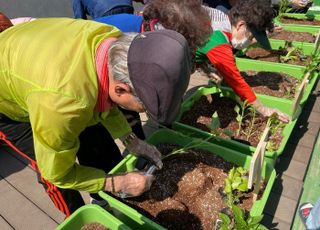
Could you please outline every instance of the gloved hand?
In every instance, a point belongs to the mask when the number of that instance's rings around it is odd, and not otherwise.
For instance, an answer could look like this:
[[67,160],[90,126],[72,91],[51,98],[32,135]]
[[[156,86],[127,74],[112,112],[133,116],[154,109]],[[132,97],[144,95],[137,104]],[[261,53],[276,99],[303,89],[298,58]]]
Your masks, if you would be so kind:
[[307,0],[293,0],[291,1],[292,7],[297,8],[302,8],[306,6],[307,5],[309,1]]
[[277,113],[278,115],[279,120],[286,123],[289,122],[290,118],[287,114],[281,112],[277,109],[271,108],[263,105],[259,100],[255,100],[252,104],[256,109],[259,113],[266,117],[270,117],[273,113]]
[[113,192],[117,193],[124,198],[127,197],[131,197],[138,196],[145,192],[149,190],[151,186],[154,179],[154,176],[150,175],[151,174],[145,175],[144,173],[140,172],[131,172],[124,175],[116,175],[108,176],[106,179],[105,191]]
[[126,148],[136,156],[141,156],[149,160],[154,163],[157,167],[158,169],[162,169],[163,164],[161,160],[161,154],[157,149],[155,146],[148,144],[145,142],[139,139],[134,133],[131,133],[125,137],[121,139]]

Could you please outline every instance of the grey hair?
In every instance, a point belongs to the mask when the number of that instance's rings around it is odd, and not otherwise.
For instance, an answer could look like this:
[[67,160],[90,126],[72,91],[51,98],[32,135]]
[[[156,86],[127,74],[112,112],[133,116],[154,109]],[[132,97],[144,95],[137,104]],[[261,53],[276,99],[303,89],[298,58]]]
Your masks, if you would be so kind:
[[111,72],[113,76],[114,80],[122,82],[128,84],[133,90],[133,86],[129,76],[127,61],[128,54],[129,48],[131,44],[132,41],[137,34],[138,33],[123,33],[117,40],[112,43],[108,51],[108,64],[111,68]]

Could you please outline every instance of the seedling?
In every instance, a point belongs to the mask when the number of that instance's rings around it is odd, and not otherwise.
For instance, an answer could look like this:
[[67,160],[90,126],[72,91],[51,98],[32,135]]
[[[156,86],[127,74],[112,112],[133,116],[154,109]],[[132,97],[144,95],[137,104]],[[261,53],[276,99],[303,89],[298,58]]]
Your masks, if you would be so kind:
[[244,210],[240,208],[235,205],[233,205],[231,209],[233,214],[233,220],[227,215],[223,213],[218,214],[221,221],[220,228],[220,230],[267,230],[267,229],[264,225],[260,224],[261,220],[263,219],[263,215],[257,216],[252,216],[249,214],[246,218]]
[[228,176],[229,177],[225,179],[225,185],[224,192],[226,195],[226,201],[227,205],[231,208],[233,204],[237,203],[239,202],[239,198],[242,192],[247,192],[248,190],[248,176],[247,178],[248,171],[240,167],[236,168],[234,167],[229,171]]
[[211,123],[206,125],[210,130],[211,131],[209,132],[215,136],[219,136],[223,133],[229,137],[230,137],[234,134],[233,133],[230,129],[227,128],[222,131],[221,131],[218,129],[222,126],[221,125],[217,112],[216,112],[212,114],[211,120],[212,118]]
[[246,116],[245,111],[248,106],[250,106],[247,101],[243,101],[245,102],[241,102],[240,105],[236,105],[234,109],[234,110],[237,114],[236,121],[237,119],[238,125],[238,129],[236,133],[236,136],[239,136],[241,132],[242,126],[245,116]]
[[[281,122],[278,118],[278,114],[277,113],[273,113],[269,118],[267,124],[267,125],[270,129],[270,134],[271,136],[275,134],[278,130],[283,128],[285,127],[285,123]],[[276,148],[275,144],[271,141],[269,141],[266,148],[268,151],[272,151],[276,150]]]
[[279,6],[278,14],[280,17],[285,13],[289,11],[289,0],[281,0]]
[[250,106],[247,107],[248,110],[250,115],[251,115],[251,120],[247,121],[249,122],[249,127],[248,125],[247,131],[242,130],[244,131],[241,132],[244,133],[246,137],[247,142],[250,138],[255,132],[256,131],[253,131],[254,126],[256,118],[257,112],[256,113],[256,108],[250,105]]

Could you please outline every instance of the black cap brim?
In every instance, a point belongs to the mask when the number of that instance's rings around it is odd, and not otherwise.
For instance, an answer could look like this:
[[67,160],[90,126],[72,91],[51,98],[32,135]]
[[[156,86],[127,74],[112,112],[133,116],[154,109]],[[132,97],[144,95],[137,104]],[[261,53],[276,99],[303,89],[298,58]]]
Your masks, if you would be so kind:
[[250,30],[252,34],[260,45],[264,48],[270,50],[272,49],[271,46],[270,42],[267,36],[266,31],[260,31],[256,28],[252,26],[249,26],[249,30]]

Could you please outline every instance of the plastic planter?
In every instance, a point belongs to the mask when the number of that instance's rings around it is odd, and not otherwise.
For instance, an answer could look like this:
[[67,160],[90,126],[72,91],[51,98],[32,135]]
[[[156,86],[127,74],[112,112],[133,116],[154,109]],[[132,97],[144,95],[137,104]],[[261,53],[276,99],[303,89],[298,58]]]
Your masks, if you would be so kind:
[[[312,16],[306,14],[292,13],[285,13],[281,15],[284,16],[285,16],[298,19],[307,19],[311,17],[315,18],[313,19],[319,21],[320,21],[320,15],[310,15]],[[295,25],[297,27],[305,27],[316,28],[320,29],[320,26],[318,25],[311,25],[295,24],[289,24],[280,22],[280,18],[277,18],[276,21],[282,25]]]
[[[304,26],[299,26],[291,24],[282,24],[283,30],[289,31],[300,32],[305,32],[313,34],[315,37],[319,32],[319,30],[320,28]],[[295,41],[291,43],[293,44],[293,45],[303,49],[303,52],[308,55],[311,54],[314,49],[314,43]],[[282,47],[284,47],[286,41],[284,40],[275,39],[269,38],[270,42],[273,49],[277,49],[281,46]]]
[[[305,67],[301,66],[278,63],[253,60],[242,58],[236,58],[236,64],[240,71],[254,70],[255,71],[267,71],[274,72],[285,73],[300,80],[304,78],[303,72],[305,69]],[[304,105],[311,93],[314,86],[317,81],[318,74],[319,73],[315,72],[310,76],[310,80],[306,87],[302,98],[299,105]],[[273,97],[273,96],[262,95],[258,94],[261,98],[269,100],[274,100],[278,101],[279,100],[285,102],[288,106],[292,106],[293,100],[289,99]],[[292,115],[292,112],[290,110],[286,110],[289,115]]]
[[[185,124],[181,123],[180,120],[183,114],[191,108],[195,102],[199,100],[201,96],[220,92],[223,96],[231,98],[239,101],[239,98],[235,95],[233,91],[224,89],[220,89],[216,87],[201,87],[191,96],[187,100],[183,102],[178,118],[173,125],[173,129],[192,137],[205,139],[211,136],[210,142],[245,154],[251,155],[255,152],[256,148],[252,146],[229,139],[224,139],[218,136],[214,136],[207,132]],[[267,159],[270,163],[274,163],[275,159],[282,154],[295,125],[298,119],[294,119],[287,124],[286,125],[282,132],[283,138],[278,149],[275,151],[266,151],[265,156],[272,159]],[[287,113],[289,113],[290,108],[287,103],[281,100],[271,100],[265,97],[262,97],[258,95],[258,99],[264,104],[268,106],[273,107],[279,108],[280,111]],[[298,109],[294,115],[296,118],[301,114],[301,109],[299,106]]]
[[93,222],[97,222],[103,225],[108,229],[115,230],[131,230],[131,229],[119,220],[98,205],[85,205],[77,210],[68,218],[55,229],[58,230],[71,230],[80,229],[86,224],[92,223]]
[[[116,216],[133,229],[164,229],[164,228],[138,213],[138,212],[120,201],[101,191],[99,195],[109,202],[110,206],[113,207],[122,212],[121,216]],[[225,148],[221,146],[206,142],[196,148],[211,152],[214,154],[218,155],[226,160],[244,168],[249,169],[250,165],[251,157],[236,151]],[[272,165],[268,164],[265,161],[262,172],[262,176],[266,182],[266,187],[262,196],[262,198],[255,202],[252,207],[250,213],[254,216],[261,215],[266,204],[274,182],[276,177],[276,173]],[[156,132],[148,139],[148,142],[154,144],[161,143],[176,144],[180,146],[184,146],[192,141],[193,139],[171,130],[164,129]],[[126,172],[134,170],[136,159],[137,158],[129,154],[125,159],[120,162],[110,173],[117,173]],[[148,221],[148,223],[143,226],[135,225],[129,225],[137,220],[141,222]],[[120,219],[124,217],[125,215],[125,219]],[[129,220],[130,222],[125,222]]]

